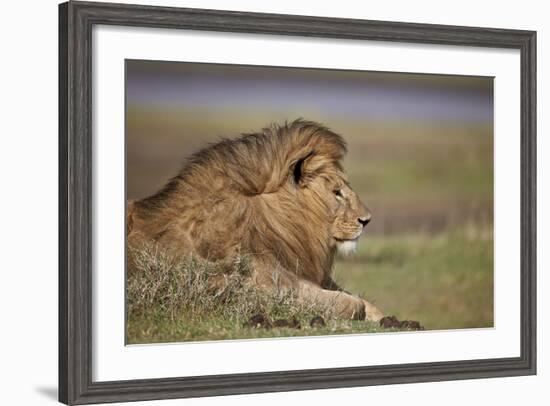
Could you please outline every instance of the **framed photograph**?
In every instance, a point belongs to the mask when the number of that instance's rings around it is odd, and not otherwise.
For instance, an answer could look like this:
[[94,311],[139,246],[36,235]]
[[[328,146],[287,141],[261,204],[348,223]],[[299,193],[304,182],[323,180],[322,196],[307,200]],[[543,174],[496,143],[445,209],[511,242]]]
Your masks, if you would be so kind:
[[59,6],[59,400],[67,405],[524,375],[536,374],[536,176],[536,32],[526,31],[69,1]]

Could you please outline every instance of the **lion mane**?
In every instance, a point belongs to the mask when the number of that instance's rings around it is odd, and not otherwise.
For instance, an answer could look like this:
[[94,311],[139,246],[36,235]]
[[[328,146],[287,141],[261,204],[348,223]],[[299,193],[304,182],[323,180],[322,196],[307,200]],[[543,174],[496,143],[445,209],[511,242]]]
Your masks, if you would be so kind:
[[[251,255],[254,270],[253,279],[258,285],[269,287],[277,273],[277,282],[292,288],[305,283],[308,291],[339,289],[330,276],[336,250],[331,234],[332,218],[322,193],[332,193],[312,189],[307,186],[314,179],[327,179],[346,176],[340,163],[346,152],[346,144],[343,138],[326,127],[314,122],[300,119],[283,125],[272,125],[256,133],[245,134],[235,139],[225,139],[210,145],[191,156],[178,174],[157,193],[144,199],[128,202],[127,211],[128,245],[141,238],[152,240],[180,255],[196,255],[211,261],[233,261],[241,255]],[[363,317],[362,309],[357,309],[357,297],[354,302],[353,317]]]

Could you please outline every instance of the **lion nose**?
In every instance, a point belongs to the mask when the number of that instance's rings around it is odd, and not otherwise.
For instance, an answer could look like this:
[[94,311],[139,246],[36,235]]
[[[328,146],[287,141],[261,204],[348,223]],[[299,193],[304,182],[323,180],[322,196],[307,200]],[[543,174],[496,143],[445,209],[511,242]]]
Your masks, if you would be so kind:
[[370,216],[368,217],[362,217],[358,218],[358,222],[362,224],[363,228],[364,227],[370,222],[371,218]]

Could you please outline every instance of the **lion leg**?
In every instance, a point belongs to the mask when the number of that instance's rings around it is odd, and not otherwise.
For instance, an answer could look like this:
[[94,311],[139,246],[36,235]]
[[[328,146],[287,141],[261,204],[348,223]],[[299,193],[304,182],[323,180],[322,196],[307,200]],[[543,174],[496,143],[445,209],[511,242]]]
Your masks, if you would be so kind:
[[[365,308],[365,320],[377,322],[384,317],[384,313],[379,309],[375,306],[369,302],[363,299],[363,301]],[[330,290],[339,291],[344,292],[350,294],[343,289],[329,276],[322,284],[323,288]]]
[[[253,284],[258,287],[270,291],[292,291],[296,296],[298,300],[304,303],[317,303],[334,308],[338,317],[342,318],[358,320],[377,320],[383,317],[383,314],[371,304],[356,296],[341,290],[330,289],[329,286],[321,286],[299,277],[294,273],[281,269],[274,271],[268,271],[274,268],[268,263],[259,261],[257,258],[253,260],[253,269],[255,270],[251,279]],[[370,313],[366,314],[366,308]]]
[[334,308],[339,317],[348,319],[361,320],[365,319],[365,305],[363,300],[357,297],[342,291],[336,291],[324,289],[306,280],[299,280],[296,290],[298,299],[310,303],[319,303]]
[[369,302],[365,300],[363,300],[363,301],[365,308],[365,320],[378,322],[379,321],[385,316],[383,312],[375,306]]

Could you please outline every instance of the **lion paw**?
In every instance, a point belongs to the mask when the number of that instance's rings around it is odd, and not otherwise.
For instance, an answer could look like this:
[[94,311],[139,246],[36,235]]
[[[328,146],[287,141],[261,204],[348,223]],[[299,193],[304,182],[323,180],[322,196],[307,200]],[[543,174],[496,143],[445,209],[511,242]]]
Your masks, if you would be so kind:
[[387,316],[380,319],[379,323],[381,327],[386,328],[397,328],[411,330],[424,330],[424,327],[417,321],[408,320],[400,321],[394,316]]

